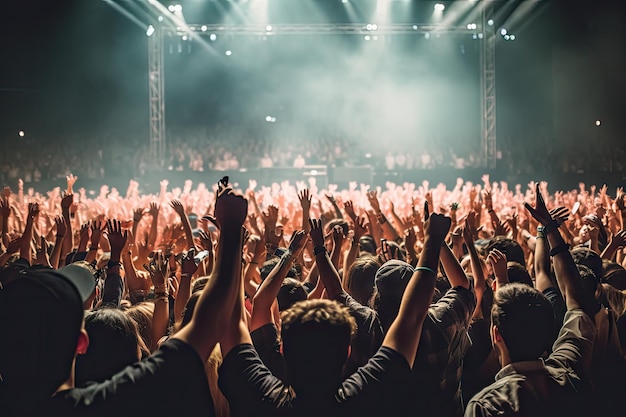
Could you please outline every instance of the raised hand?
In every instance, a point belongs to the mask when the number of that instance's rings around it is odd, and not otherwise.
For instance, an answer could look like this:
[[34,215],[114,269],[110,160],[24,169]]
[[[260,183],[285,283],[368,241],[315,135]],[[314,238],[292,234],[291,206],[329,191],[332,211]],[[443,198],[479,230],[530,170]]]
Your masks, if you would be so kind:
[[354,205],[352,201],[350,200],[349,200],[344,203],[344,209],[347,215],[354,221],[356,221],[356,215]]
[[0,214],[4,219],[8,219],[10,217],[11,211],[11,207],[8,201],[8,198],[7,200],[3,199],[0,199]]
[[367,191],[367,198],[372,208],[375,212],[377,214],[381,212],[380,208],[380,204],[377,195],[377,190]]
[[94,220],[91,224],[91,247],[96,248],[98,248],[100,243],[101,238],[104,226],[106,226],[99,220]]
[[541,193],[539,184],[535,184],[535,191],[536,201],[534,209],[529,203],[524,203],[525,208],[528,210],[532,217],[544,226],[556,225],[556,221],[552,217],[546,206],[545,202]]
[[492,249],[488,255],[487,260],[491,267],[498,283],[501,284],[508,282],[507,259],[504,253],[496,249]]
[[367,228],[366,221],[364,217],[355,217],[353,231],[354,229],[354,241],[358,243],[359,239],[367,233]]
[[167,258],[164,253],[159,251],[154,254],[154,256],[149,263],[144,265],[144,267],[149,274],[156,291],[157,288],[165,290],[166,286],[165,287],[166,280],[169,274],[169,262]]
[[67,229],[67,225],[66,227],[65,219],[61,216],[59,216],[55,218],[56,231],[56,235],[57,239],[65,236]]
[[434,242],[440,245],[442,244],[449,231],[451,224],[451,219],[448,217],[441,214],[429,214],[426,206],[425,208],[425,215],[426,221],[424,225],[425,231],[425,242]]
[[248,210],[248,202],[243,196],[235,194],[231,187],[221,182],[218,184],[218,192],[216,200],[214,214],[216,221],[220,228],[220,230],[224,230],[224,228],[233,228],[239,231],[245,222]]
[[338,225],[333,228],[332,233],[332,239],[335,247],[336,247],[340,248],[345,238],[343,231],[343,228]]
[[111,250],[111,259],[113,260],[115,254],[118,258],[117,260],[119,263],[119,256],[126,243],[128,236],[128,231],[122,231],[121,224],[119,220],[112,220],[110,218],[107,222],[107,238],[110,244]]
[[133,221],[134,223],[138,223],[142,219],[144,214],[145,214],[145,210],[142,208],[137,208],[133,210]]
[[152,202],[149,206],[148,213],[153,217],[157,217],[159,213],[160,209],[160,207],[156,202]]
[[9,243],[6,252],[8,254],[14,254],[20,250],[21,242],[21,237],[19,237],[12,239]]
[[73,187],[77,180],[78,180],[78,176],[73,176],[75,175],[71,174],[67,176],[66,177],[67,185],[67,189],[66,191],[68,195],[72,195],[73,193]]
[[309,222],[311,227],[310,234],[311,239],[314,247],[324,246],[324,241],[322,221],[321,219],[310,219]]
[[304,213],[308,213],[310,212],[312,196],[311,197],[309,189],[302,189],[298,194],[298,198],[302,209]]
[[417,236],[413,227],[410,227],[404,231],[404,238],[405,250],[408,252],[406,253],[415,252],[415,248],[417,243]]
[[213,243],[210,232],[208,233],[200,230],[199,235],[199,245],[202,250],[205,250],[211,252],[213,251]]
[[28,219],[33,220],[38,216],[40,211],[39,206],[39,204],[35,202],[36,203],[29,203],[28,206]]
[[35,258],[33,262],[34,265],[43,265],[48,267],[52,266],[50,264],[48,253],[48,244],[44,236],[41,236],[40,240],[40,244],[37,249]]
[[181,260],[181,273],[185,275],[191,276],[197,271],[198,267],[196,263],[194,258],[196,254],[194,247],[184,254]]
[[302,231],[303,230],[298,230],[292,234],[289,245],[289,250],[293,253],[295,257],[299,256],[300,252],[304,249],[308,240],[308,236],[307,236],[306,232]]
[[67,210],[69,212],[71,205],[72,207],[73,201],[73,194],[67,194],[62,198],[61,203],[61,207],[63,210]]
[[610,234],[609,240],[609,244],[617,248],[620,248],[626,246],[626,230],[620,230],[618,233],[614,234]]
[[493,205],[491,192],[489,190],[485,189],[483,192],[483,199],[485,207],[489,212],[493,210]]
[[173,200],[169,203],[174,210],[181,218],[186,215],[185,210],[185,208],[182,203],[178,200]]

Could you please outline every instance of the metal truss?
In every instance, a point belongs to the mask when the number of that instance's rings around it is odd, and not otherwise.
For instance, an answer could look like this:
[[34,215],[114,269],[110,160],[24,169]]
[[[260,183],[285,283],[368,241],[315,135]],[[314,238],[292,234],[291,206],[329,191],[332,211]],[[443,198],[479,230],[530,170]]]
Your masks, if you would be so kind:
[[481,144],[483,164],[486,168],[492,169],[496,168],[497,154],[496,131],[496,81],[495,58],[495,49],[496,35],[494,25],[489,25],[488,22],[493,19],[494,11],[493,2],[488,0],[483,3],[482,18],[482,23],[484,38],[480,45],[481,93]]
[[149,49],[148,53],[149,67],[148,80],[149,78],[149,103],[150,135],[150,154],[152,161],[162,167],[164,162],[166,138],[165,121],[164,73],[163,32],[162,27],[157,25],[153,34],[148,39],[148,45]]
[[162,166],[164,162],[166,137],[165,126],[164,70],[163,35],[175,35],[208,36],[212,34],[235,36],[323,35],[335,35],[339,34],[356,35],[460,34],[478,34],[480,41],[481,126],[481,143],[483,166],[492,169],[496,167],[496,116],[495,49],[496,35],[494,26],[486,24],[494,15],[493,0],[485,0],[483,5],[481,26],[473,30],[461,26],[451,27],[440,25],[416,24],[285,24],[271,25],[259,24],[255,25],[191,24],[183,26],[163,25],[155,25],[155,32],[149,39],[149,87],[150,121],[150,154]]

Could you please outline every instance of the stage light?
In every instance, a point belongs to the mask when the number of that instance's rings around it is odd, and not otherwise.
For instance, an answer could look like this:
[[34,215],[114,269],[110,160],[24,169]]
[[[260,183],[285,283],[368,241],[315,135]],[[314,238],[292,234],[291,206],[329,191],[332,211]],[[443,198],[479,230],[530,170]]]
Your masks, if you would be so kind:
[[202,25],[201,28],[202,32],[206,32],[208,28],[207,25]]
[[484,36],[483,33],[478,33],[478,39],[483,39]]
[[428,39],[426,40],[430,39],[431,35],[430,37],[430,33],[425,33],[424,35],[425,39]]
[[508,32],[506,28],[502,28],[500,31],[501,35],[503,36],[507,35]]
[[265,122],[271,122],[272,117],[270,116],[266,116],[265,120],[267,121]]
[[434,6],[434,11],[439,12],[443,12],[445,9],[445,5],[441,3],[436,3]]
[[344,4],[348,3],[348,0],[342,0],[343,5]]
[[174,6],[174,12],[182,12],[182,5],[178,4]]
[[149,37],[153,35],[155,31],[155,29],[153,25],[150,25],[147,27],[146,34]]
[[270,32],[274,29],[273,28],[271,25],[267,25],[265,29],[266,29],[266,32]]
[[[25,136],[25,132],[22,130],[21,129],[18,133],[18,134],[20,137],[24,137]],[[599,125],[599,121],[595,123],[597,123],[597,125]]]
[[487,25],[492,26],[494,25],[494,21],[493,19],[489,19],[487,22]]
[[416,25],[414,25],[412,26],[413,30],[418,30],[418,26]]
[[183,35],[182,38],[183,41],[187,41],[188,39],[188,35]]
[[504,38],[504,40],[508,41],[510,40],[510,36],[507,34],[503,36]]
[[209,38],[211,41],[215,41],[217,39],[217,35],[213,33],[211,33],[209,37]]
[[[596,126],[600,126],[601,125],[601,121],[600,120],[596,120],[595,124]],[[20,133],[23,133],[21,130]],[[24,136],[22,135],[24,134],[20,135],[20,136]]]
[[226,50],[225,53],[226,56],[230,56],[232,55],[232,51],[230,50]]
[[468,30],[476,30],[477,28],[477,24],[475,23],[469,23],[471,24],[467,24],[467,26],[466,26]]
[[169,5],[168,8],[169,11],[173,13],[175,10],[175,6],[173,5]]
[[510,36],[510,40],[513,41],[516,39],[516,36],[512,34]]
[[368,41],[372,38],[368,35],[365,35],[364,38],[365,41]]
[[161,22],[162,22],[164,18],[162,18],[164,17],[160,15],[159,17],[158,15],[158,21]]

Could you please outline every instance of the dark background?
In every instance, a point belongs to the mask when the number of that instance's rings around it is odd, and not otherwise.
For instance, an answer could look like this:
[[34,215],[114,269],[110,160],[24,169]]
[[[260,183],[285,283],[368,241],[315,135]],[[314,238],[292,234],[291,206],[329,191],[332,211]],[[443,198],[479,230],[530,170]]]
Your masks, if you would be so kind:
[[[0,44],[0,138],[3,148],[18,139],[17,132],[22,128],[34,140],[55,140],[59,137],[84,137],[106,133],[125,134],[148,140],[147,38],[141,29],[100,0],[20,0],[3,4]],[[555,145],[594,138],[597,143],[621,143],[626,120],[622,114],[625,107],[626,42],[623,22],[625,17],[624,8],[618,1],[568,1],[542,1],[529,19],[512,28],[517,34],[516,42],[498,42],[497,51],[498,135],[502,143],[538,132],[546,132]],[[207,93],[207,101],[198,103],[198,98],[193,96],[194,78],[181,79],[176,85],[175,72],[169,71],[166,80],[168,125],[212,123],[211,115],[222,117],[220,111],[196,111],[198,107],[205,109],[228,100],[219,98],[218,90]],[[191,0],[183,2],[187,22],[209,22],[220,17],[215,13],[217,2]],[[280,10],[280,20],[303,21],[306,17],[297,14],[293,1],[270,1],[273,10]],[[345,19],[337,9],[339,3],[320,0],[326,21]],[[237,73],[225,71],[232,76],[223,78],[227,86],[237,85]],[[444,115],[453,123],[458,116],[452,111]],[[368,3],[362,3],[362,13],[367,16]],[[595,119],[603,121],[600,128],[595,127]],[[166,57],[170,69],[177,65]]]

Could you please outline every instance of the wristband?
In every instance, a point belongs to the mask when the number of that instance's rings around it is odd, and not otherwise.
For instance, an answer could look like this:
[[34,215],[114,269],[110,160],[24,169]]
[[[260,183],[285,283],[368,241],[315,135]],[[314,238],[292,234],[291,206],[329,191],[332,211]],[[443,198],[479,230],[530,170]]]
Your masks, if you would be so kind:
[[552,257],[556,256],[558,254],[569,250],[569,245],[566,243],[562,243],[551,249],[549,255]]
[[551,220],[547,225],[543,225],[544,227],[544,234],[547,235],[552,232],[558,229],[559,225],[556,220]]
[[155,298],[160,298],[164,297],[167,298],[168,296],[169,295],[165,292],[155,292]]
[[546,237],[546,229],[544,226],[540,225],[537,228],[537,238],[545,239]]
[[432,274],[437,275],[437,272],[432,269],[428,267],[423,266],[419,266],[414,268],[415,271],[424,271],[434,273]]
[[98,249],[98,247],[89,247],[89,251],[97,251]]
[[123,266],[121,262],[110,261],[107,263],[107,267],[108,269],[116,267],[122,268]]
[[327,253],[326,247],[322,245],[323,246],[316,246],[314,249],[314,255],[316,256],[321,253]]

